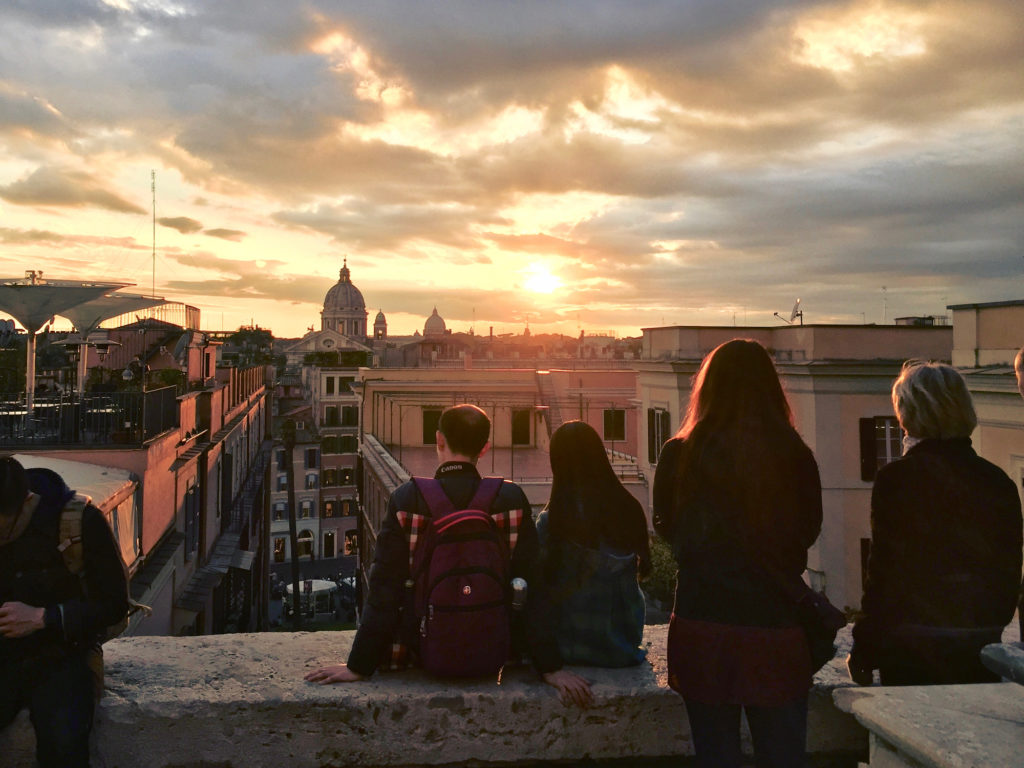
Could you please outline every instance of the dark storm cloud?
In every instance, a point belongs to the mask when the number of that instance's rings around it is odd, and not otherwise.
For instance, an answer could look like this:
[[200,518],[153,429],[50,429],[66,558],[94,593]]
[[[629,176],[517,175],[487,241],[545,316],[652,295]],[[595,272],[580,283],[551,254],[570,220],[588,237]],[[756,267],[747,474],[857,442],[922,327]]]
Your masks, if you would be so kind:
[[145,210],[109,189],[103,181],[86,172],[54,167],[41,167],[11,184],[0,185],[0,197],[16,205],[47,207],[95,207],[123,213],[145,213]]
[[162,226],[174,229],[183,234],[192,234],[200,231],[203,227],[202,223],[192,218],[182,216],[180,217],[161,217],[156,220]]

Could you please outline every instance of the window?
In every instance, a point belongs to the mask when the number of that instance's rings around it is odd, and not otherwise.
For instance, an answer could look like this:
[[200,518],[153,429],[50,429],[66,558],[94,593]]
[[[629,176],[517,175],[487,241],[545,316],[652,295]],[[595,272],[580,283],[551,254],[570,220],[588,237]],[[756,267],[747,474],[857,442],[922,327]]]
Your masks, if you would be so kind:
[[276,488],[277,491],[287,491],[287,475],[283,474],[279,474],[277,477]]
[[353,470],[350,468],[341,468],[339,471],[339,481],[341,485],[349,485],[353,484]]
[[335,392],[335,379],[332,375],[325,378],[325,395],[333,395]]
[[530,410],[512,410],[511,415],[511,437],[513,445],[530,445]]
[[902,456],[902,433],[897,419],[892,416],[877,416],[860,419],[861,479],[868,482],[873,481],[878,469]]
[[327,558],[333,558],[336,554],[336,536],[334,531],[327,531],[323,533],[322,557]]
[[285,561],[286,553],[286,539],[282,537],[278,537],[274,539],[273,554],[274,562],[281,563]]
[[332,468],[322,470],[321,482],[323,487],[335,487],[339,484],[338,473],[337,469]]
[[340,436],[339,443],[340,453],[353,453],[357,452],[357,438],[354,436]]
[[324,500],[322,507],[322,516],[325,518],[334,518],[337,514],[337,500]]
[[424,445],[432,445],[436,444],[436,433],[438,430],[439,421],[441,413],[441,409],[428,409],[424,408],[422,412],[423,442]]
[[303,500],[300,504],[300,518],[310,518],[312,514],[312,500]]
[[305,451],[305,469],[314,469],[318,467],[318,450],[315,448],[307,448]]
[[318,482],[318,475],[315,473],[307,473],[305,479],[305,488],[308,490],[316,489]]
[[284,519],[286,506],[284,502],[278,502],[273,505],[273,521],[279,521]]
[[625,421],[626,413],[624,409],[617,409],[613,408],[604,410],[604,440],[609,441],[625,441]]
[[339,408],[336,406],[327,406],[325,409],[325,426],[339,426],[340,422],[339,417]]
[[344,550],[344,555],[356,555],[358,548],[358,534],[354,531],[349,531],[345,533]]
[[279,471],[286,471],[286,453],[284,449],[280,449],[276,451],[276,466]]
[[663,445],[669,439],[671,426],[670,415],[667,410],[656,408],[649,408],[647,412],[648,444],[648,457],[650,465],[657,463]]
[[308,530],[302,530],[297,537],[298,550],[297,555],[298,557],[307,556],[312,556],[313,550],[312,550],[314,539],[312,532]]
[[200,500],[195,482],[190,482],[183,500],[183,508],[185,543],[185,557],[190,561],[199,548],[200,528]]
[[352,501],[347,499],[341,501],[341,510],[342,516],[351,516],[353,512],[352,507]]
[[342,426],[358,426],[358,407],[354,406],[342,406]]

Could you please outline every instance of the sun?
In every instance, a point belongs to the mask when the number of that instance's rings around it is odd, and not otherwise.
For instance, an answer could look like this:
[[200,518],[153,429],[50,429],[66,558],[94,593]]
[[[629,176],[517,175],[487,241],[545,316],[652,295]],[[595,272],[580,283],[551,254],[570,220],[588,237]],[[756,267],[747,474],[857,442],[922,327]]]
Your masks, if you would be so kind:
[[551,272],[545,264],[531,264],[527,269],[528,275],[524,283],[526,289],[536,293],[545,294],[551,294],[562,286],[562,280],[556,275]]

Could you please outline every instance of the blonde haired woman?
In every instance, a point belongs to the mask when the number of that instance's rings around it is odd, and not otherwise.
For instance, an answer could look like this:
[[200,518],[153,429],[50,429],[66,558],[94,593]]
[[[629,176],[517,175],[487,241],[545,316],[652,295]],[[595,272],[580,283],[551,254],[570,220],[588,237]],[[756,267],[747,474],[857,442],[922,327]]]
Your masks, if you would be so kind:
[[969,437],[978,422],[966,383],[956,370],[944,364],[908,362],[892,388],[893,408],[905,433],[903,457],[879,470],[873,490],[871,520],[872,544],[861,616],[854,626],[854,646],[848,663],[852,678],[867,685],[878,668],[883,685],[956,684],[999,680],[982,666],[978,655],[984,644],[999,642],[1003,628],[1012,619],[1021,573],[1022,520],[1020,502],[1015,484],[1001,469],[976,455]]

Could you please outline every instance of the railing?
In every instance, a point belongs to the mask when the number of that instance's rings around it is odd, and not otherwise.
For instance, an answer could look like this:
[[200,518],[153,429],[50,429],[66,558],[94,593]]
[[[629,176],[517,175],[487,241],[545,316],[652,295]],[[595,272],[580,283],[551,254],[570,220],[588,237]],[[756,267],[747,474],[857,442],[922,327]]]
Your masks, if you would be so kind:
[[0,447],[18,447],[52,445],[138,445],[178,425],[179,414],[176,389],[172,386],[148,391],[89,393],[35,394],[33,407],[29,410],[24,392],[0,393]]

